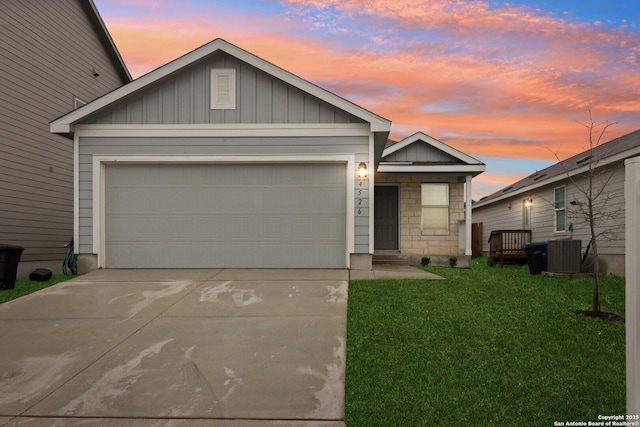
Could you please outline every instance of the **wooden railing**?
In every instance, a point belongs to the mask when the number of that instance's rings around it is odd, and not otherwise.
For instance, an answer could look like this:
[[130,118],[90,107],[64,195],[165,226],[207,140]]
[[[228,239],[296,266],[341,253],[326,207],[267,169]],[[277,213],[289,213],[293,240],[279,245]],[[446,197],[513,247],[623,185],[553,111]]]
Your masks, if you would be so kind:
[[531,243],[531,230],[495,230],[490,232],[489,242],[490,250],[488,262],[489,266],[494,266],[499,261],[501,267],[503,267],[505,261],[509,262],[526,260],[526,254],[523,248],[525,245]]

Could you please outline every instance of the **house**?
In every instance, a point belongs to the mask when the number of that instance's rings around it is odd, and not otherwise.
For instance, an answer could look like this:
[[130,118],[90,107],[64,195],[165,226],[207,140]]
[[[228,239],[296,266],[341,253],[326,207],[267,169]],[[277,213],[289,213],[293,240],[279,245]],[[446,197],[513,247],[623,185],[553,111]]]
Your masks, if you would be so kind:
[[40,266],[59,273],[67,250],[63,247],[73,236],[73,143],[66,138],[49,133],[49,122],[72,109],[130,81],[130,76],[92,1],[88,0],[72,0],[61,2],[52,2],[48,0],[4,1],[0,9],[0,135],[0,243],[25,247],[17,274],[21,278]]
[[[604,194],[596,200],[596,211],[599,215],[598,244],[601,261],[601,271],[624,276],[625,238],[624,213],[625,206],[624,193],[624,160],[640,154],[640,129],[578,154],[535,173],[503,189],[480,200],[473,205],[473,221],[482,224],[483,235],[481,240],[484,244],[483,252],[488,253],[488,237],[492,230],[505,229],[530,229],[533,242],[561,239],[581,240],[581,256],[588,251],[590,239],[589,224],[585,222],[581,211],[587,207],[587,197],[582,193],[589,181],[586,175],[591,167],[594,171],[593,185],[596,190],[604,188]],[[589,252],[582,267],[587,268],[590,261]]]
[[[418,264],[423,256],[428,256],[437,262],[440,257],[440,263],[447,263],[449,258],[461,256],[468,261],[471,254],[471,230],[470,209],[465,213],[465,204],[471,206],[472,178],[485,171],[486,167],[483,163],[419,131],[399,142],[390,144],[385,148],[375,176],[374,249],[377,253],[398,253],[408,258],[410,264]],[[460,236],[464,236],[464,245],[459,244]]]
[[[459,177],[460,161],[468,158],[428,137],[385,149],[391,122],[219,38],[96,100],[51,122],[51,131],[71,138],[75,147],[75,239],[80,271],[98,268],[207,268],[224,267],[247,268],[339,268],[370,269],[374,247],[374,179],[383,179],[401,189],[400,218],[421,207],[403,207],[404,189],[417,185],[413,175],[422,173],[427,182],[451,183],[453,220],[461,217],[459,178],[438,178],[436,174],[448,175],[451,171],[427,164],[434,155],[439,162],[454,161],[450,166]],[[440,239],[445,230],[436,230],[432,236]],[[395,225],[403,236],[405,228],[402,222]],[[404,163],[395,161],[402,155],[409,156]],[[426,207],[446,209],[443,204]],[[379,169],[388,162],[389,171]]]

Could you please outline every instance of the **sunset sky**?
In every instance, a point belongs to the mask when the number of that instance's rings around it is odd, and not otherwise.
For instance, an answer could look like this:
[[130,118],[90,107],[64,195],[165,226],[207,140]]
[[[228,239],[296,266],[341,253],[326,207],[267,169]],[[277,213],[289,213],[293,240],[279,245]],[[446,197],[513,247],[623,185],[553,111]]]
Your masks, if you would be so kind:
[[595,122],[616,122],[604,137],[606,141],[640,128],[640,5],[637,1],[573,0],[515,0],[510,2],[459,0],[94,0],[102,17],[134,79],[218,37],[393,121],[390,138],[399,140],[420,130],[486,163],[488,171],[474,179],[473,196],[476,200],[555,162],[554,152],[562,159],[588,148],[586,127],[591,109]]

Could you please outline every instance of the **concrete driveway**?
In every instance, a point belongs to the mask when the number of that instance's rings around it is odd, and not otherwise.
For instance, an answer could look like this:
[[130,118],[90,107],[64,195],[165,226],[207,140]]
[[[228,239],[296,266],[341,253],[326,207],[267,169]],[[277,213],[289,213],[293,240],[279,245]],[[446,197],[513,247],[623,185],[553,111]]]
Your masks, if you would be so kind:
[[333,427],[344,426],[344,384],[347,288],[348,272],[343,270],[103,270],[90,273],[0,306],[0,426],[194,426],[252,427],[257,426],[298,426]]

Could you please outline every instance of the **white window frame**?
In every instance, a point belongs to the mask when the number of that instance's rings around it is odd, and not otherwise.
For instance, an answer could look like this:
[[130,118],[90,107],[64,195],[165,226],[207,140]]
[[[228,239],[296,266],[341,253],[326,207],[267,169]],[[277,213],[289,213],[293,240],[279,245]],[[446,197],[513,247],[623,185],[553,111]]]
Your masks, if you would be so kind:
[[527,198],[522,201],[522,209],[523,215],[522,219],[523,229],[527,229],[531,228],[531,220],[532,206],[531,199]]
[[[236,69],[211,69],[211,110],[231,110],[236,109]],[[227,79],[228,84],[225,86],[221,84],[225,79]]]
[[[421,207],[421,223],[420,225],[422,234],[448,234],[450,231],[451,213],[450,209],[451,205],[450,183],[446,182],[423,182],[420,187]],[[437,229],[424,229],[425,226],[423,222],[424,214],[425,209],[441,209],[446,207],[447,211],[447,219],[445,228]],[[422,204],[423,193],[425,190],[425,186],[446,186],[447,192],[447,205],[426,205]]]
[[[567,198],[566,185],[561,186],[554,188],[554,233],[565,233],[567,229],[567,221],[566,212]],[[558,208],[557,191],[557,190],[562,189],[564,195],[563,206],[559,207]],[[558,217],[561,213],[564,217],[564,228],[560,230],[558,227]]]

